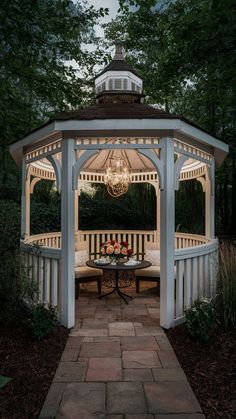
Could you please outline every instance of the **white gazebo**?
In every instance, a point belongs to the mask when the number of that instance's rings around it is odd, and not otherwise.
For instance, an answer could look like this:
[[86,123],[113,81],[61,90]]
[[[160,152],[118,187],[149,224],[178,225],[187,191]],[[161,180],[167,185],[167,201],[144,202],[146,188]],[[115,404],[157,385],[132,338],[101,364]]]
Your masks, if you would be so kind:
[[[182,117],[143,104],[142,80],[129,66],[124,59],[121,46],[117,44],[115,56],[111,62],[95,80],[96,102],[88,107],[74,111],[62,113],[11,146],[10,151],[17,164],[22,166],[22,190],[21,247],[26,265],[33,280],[37,282],[39,287],[38,299],[57,306],[62,324],[69,328],[73,326],[75,321],[74,239],[75,234],[88,245],[90,251],[99,251],[101,242],[105,239],[113,238],[129,240],[135,250],[144,251],[149,242],[154,243],[160,251],[160,323],[162,327],[169,328],[184,320],[184,309],[192,304],[197,297],[211,297],[214,293],[215,273],[217,265],[217,252],[218,246],[214,230],[214,180],[215,168],[220,166],[229,150],[227,145]],[[80,231],[78,224],[78,195],[84,182],[103,183],[106,179],[107,163],[117,154],[125,161],[133,183],[150,183],[155,187],[157,202],[157,231]],[[54,180],[61,195],[61,232],[30,236],[30,197],[36,183],[42,179]],[[195,178],[199,181],[205,194],[205,235],[175,233],[175,192],[179,187],[179,182]]]

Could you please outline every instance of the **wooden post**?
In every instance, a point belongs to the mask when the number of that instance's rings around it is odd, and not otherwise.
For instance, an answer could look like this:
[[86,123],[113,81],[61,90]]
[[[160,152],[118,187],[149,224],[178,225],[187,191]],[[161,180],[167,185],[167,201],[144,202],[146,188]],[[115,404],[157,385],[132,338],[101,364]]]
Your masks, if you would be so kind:
[[27,168],[25,156],[22,160],[22,185],[21,206],[21,236],[25,238],[28,238],[30,234],[30,174],[27,173]]
[[79,194],[77,188],[74,192],[75,198],[74,197],[75,201],[75,226],[74,224],[75,233],[77,233],[79,228],[78,219],[79,214],[78,213],[79,209],[78,200]]
[[206,178],[205,199],[205,234],[207,238],[213,239],[215,236],[215,181],[214,177],[215,175],[215,171],[214,162],[212,162],[211,166],[207,169],[206,174]]
[[62,181],[61,204],[61,322],[65,327],[69,328],[73,327],[75,320],[75,288],[74,265],[74,224],[75,217],[74,213],[75,205],[75,196],[72,184],[73,167],[75,162],[74,139],[67,139],[62,141]]
[[160,235],[160,303],[160,325],[165,328],[173,327],[174,321],[174,242],[175,208],[175,188],[174,165],[174,143],[172,138],[161,138],[161,159],[164,165],[164,185],[160,192],[161,198],[161,212]]
[[157,183],[156,190],[156,232],[157,232],[156,236],[156,240],[159,246],[160,246],[160,234],[161,216],[160,198],[160,192],[159,183]]

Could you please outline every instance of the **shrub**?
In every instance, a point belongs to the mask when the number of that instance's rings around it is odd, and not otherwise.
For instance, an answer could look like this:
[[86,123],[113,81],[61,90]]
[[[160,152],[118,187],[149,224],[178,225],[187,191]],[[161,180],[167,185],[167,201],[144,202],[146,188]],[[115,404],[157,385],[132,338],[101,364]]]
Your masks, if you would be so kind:
[[54,307],[45,305],[46,304],[38,304],[38,305],[34,307],[31,313],[30,325],[33,337],[37,340],[41,340],[46,337],[51,333],[58,321],[56,311]]
[[220,247],[219,252],[219,289],[222,296],[223,304],[223,309],[224,321],[226,328],[231,326],[236,327],[236,248],[231,244],[223,242]]
[[193,306],[185,311],[187,328],[191,336],[206,341],[209,339],[209,332],[216,327],[216,312],[214,307],[212,303],[206,299],[199,299],[194,302]]
[[35,296],[37,293],[37,285],[33,283],[24,267],[22,256],[17,252],[13,253],[7,252],[4,263],[0,263],[0,321],[4,321],[14,317],[19,302],[25,299],[31,304],[34,300]]

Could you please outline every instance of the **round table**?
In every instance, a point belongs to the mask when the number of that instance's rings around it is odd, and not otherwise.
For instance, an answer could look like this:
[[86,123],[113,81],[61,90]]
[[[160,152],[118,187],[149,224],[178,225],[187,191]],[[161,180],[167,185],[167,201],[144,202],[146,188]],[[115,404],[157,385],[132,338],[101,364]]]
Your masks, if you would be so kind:
[[121,288],[125,288],[125,286],[121,287],[119,285],[119,273],[122,271],[133,271],[139,269],[144,269],[151,266],[151,262],[147,261],[140,261],[140,263],[135,265],[125,265],[124,262],[120,262],[117,264],[98,264],[91,260],[90,260],[86,262],[86,265],[92,268],[100,269],[105,270],[115,271],[115,285],[112,290],[108,293],[99,296],[99,298],[102,298],[106,296],[110,295],[116,291],[119,296],[128,304],[128,302],[125,297],[132,299],[133,297],[130,296],[126,294],[121,291]]

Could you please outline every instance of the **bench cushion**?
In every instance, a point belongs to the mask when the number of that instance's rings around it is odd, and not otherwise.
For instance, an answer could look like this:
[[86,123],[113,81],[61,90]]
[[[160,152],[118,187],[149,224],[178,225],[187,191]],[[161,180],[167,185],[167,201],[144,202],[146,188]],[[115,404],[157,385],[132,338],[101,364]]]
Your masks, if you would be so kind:
[[[160,266],[153,266],[153,265],[145,269],[140,269],[135,271],[135,276],[138,277],[147,277],[160,278]],[[176,267],[174,267],[174,272],[176,278]]]
[[151,277],[155,278],[155,277],[159,278],[160,276],[160,266],[153,266],[153,265],[145,269],[140,269],[135,271],[136,278],[137,277]]
[[96,277],[101,276],[103,273],[103,271],[99,269],[96,269],[85,266],[81,266],[83,267],[79,267],[75,268],[75,278],[80,279],[78,278],[83,278]]

